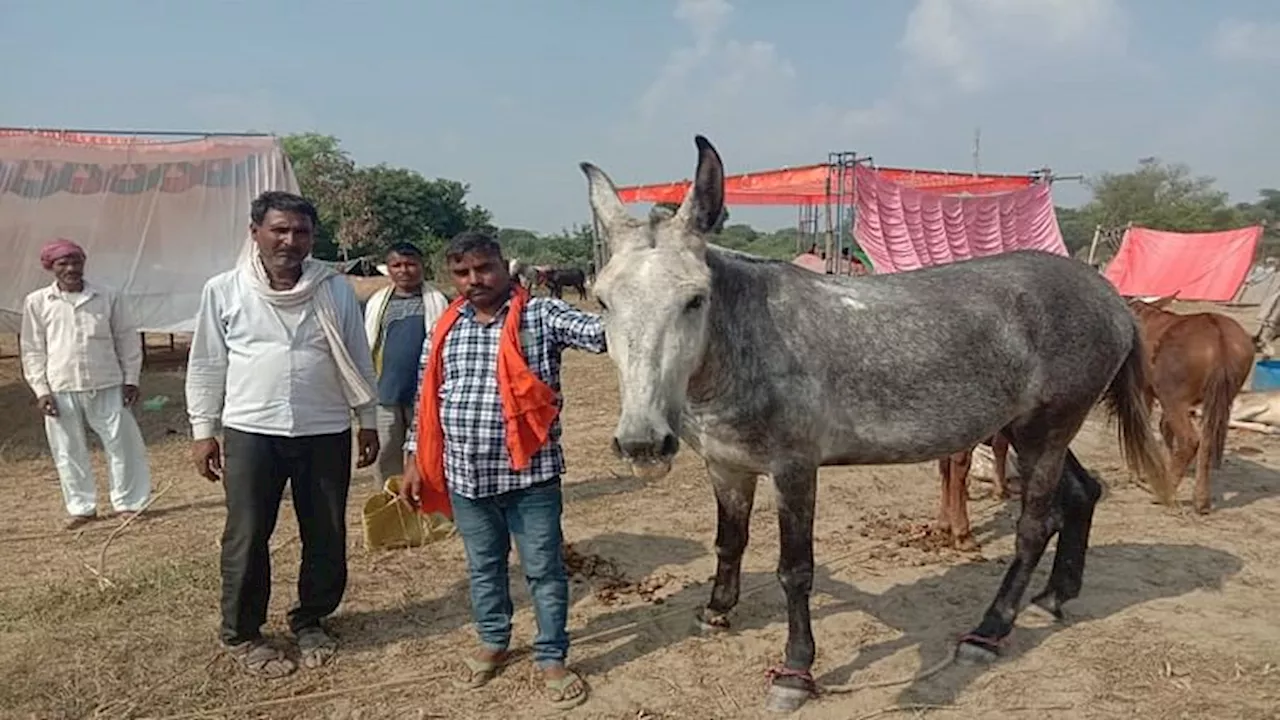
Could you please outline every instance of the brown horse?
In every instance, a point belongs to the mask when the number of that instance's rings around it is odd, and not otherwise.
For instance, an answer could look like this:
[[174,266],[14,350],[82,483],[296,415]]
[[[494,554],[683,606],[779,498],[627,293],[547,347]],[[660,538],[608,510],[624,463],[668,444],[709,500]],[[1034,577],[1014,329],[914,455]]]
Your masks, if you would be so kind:
[[[967,510],[968,494],[968,479],[974,447],[938,460],[941,479],[941,493],[938,517],[934,531],[950,538],[951,544],[956,550],[975,551],[981,546],[973,539]],[[983,443],[993,447],[995,496],[1002,499],[1010,496],[1006,480],[1006,462],[1010,441],[1001,433],[997,433],[994,437]]]
[[[1135,299],[1128,300],[1130,307],[1142,325],[1148,356],[1148,385],[1145,399],[1149,411],[1154,400],[1158,400],[1162,409],[1161,433],[1172,459],[1169,469],[1171,486],[1176,490],[1192,459],[1196,458],[1196,482],[1193,497],[1194,508],[1200,513],[1208,513],[1211,506],[1209,470],[1221,466],[1232,403],[1246,381],[1254,360],[1254,344],[1248,333],[1237,321],[1217,313],[1178,314],[1165,309],[1175,299],[1170,296],[1148,303]],[[1192,409],[1203,404],[1201,430],[1197,433],[1192,417]]]

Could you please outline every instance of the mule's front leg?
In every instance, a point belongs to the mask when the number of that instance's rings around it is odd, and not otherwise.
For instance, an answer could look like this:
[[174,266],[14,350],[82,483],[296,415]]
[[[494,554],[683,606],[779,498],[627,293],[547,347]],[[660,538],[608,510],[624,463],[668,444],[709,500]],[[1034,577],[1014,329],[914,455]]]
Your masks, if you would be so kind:
[[1065,448],[1029,448],[1025,455],[1019,446],[1020,471],[1023,478],[1022,511],[1017,523],[1015,555],[1007,570],[997,594],[978,627],[963,637],[958,649],[959,656],[969,660],[990,661],[995,659],[998,643],[1012,631],[1019,604],[1028,586],[1031,577],[1052,535],[1057,531],[1061,516],[1053,513],[1062,470]]
[[816,652],[811,626],[810,601],[814,575],[813,534],[817,472],[817,467],[795,467],[773,475],[777,492],[780,538],[780,554],[777,575],[786,597],[788,622],[788,636],[784,664],[770,671],[771,682],[767,703],[768,709],[784,712],[794,711],[816,693],[816,684],[810,672]]
[[715,494],[717,506],[717,526],[716,539],[717,569],[709,603],[699,613],[697,620],[702,631],[726,630],[730,624],[726,614],[738,603],[740,591],[741,562],[748,541],[750,520],[758,478],[757,474],[727,468],[708,462],[707,468]]

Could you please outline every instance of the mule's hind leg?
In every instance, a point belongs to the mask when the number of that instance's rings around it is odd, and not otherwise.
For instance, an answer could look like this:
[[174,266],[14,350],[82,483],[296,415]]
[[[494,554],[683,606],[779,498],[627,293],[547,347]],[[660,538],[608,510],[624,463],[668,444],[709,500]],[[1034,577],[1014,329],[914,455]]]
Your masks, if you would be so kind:
[[1030,601],[1059,619],[1063,617],[1061,609],[1063,603],[1078,596],[1081,589],[1093,514],[1102,492],[1101,484],[1084,469],[1072,452],[1068,448],[1058,489],[1053,515],[1059,527],[1056,553],[1053,566],[1045,589]]
[[715,493],[717,508],[717,527],[715,545],[717,557],[717,568],[710,599],[706,607],[699,611],[697,621],[703,631],[723,630],[729,627],[728,613],[738,602],[740,591],[740,575],[742,558],[748,541],[749,525],[758,478],[756,474],[730,469],[708,462],[706,466]]
[[1018,452],[1020,473],[1023,479],[1021,513],[1017,523],[1015,555],[1007,570],[995,598],[985,613],[979,626],[963,638],[957,651],[962,658],[986,661],[995,659],[998,643],[1012,631],[1019,604],[1050,538],[1056,530],[1053,514],[1067,444],[1083,420],[1083,414],[1068,431],[1038,427],[1024,427],[1016,429],[1013,439],[1014,448]]

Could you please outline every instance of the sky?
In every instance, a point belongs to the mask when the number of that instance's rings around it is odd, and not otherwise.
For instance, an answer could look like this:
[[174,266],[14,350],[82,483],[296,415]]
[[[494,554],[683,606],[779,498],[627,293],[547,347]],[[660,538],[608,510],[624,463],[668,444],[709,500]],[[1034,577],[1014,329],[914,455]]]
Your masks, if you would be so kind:
[[[8,58],[0,72],[0,126],[211,131],[314,132],[336,135],[360,165],[384,162],[466,182],[499,225],[552,232],[590,217],[579,161],[592,160],[621,185],[684,179],[694,171],[694,134],[709,136],[732,173],[825,162],[829,152],[854,151],[882,165],[972,171],[974,130],[981,128],[981,170],[1018,173],[1045,166],[1062,175],[1128,171],[1143,157],[1188,163],[1195,173],[1213,176],[1235,201],[1251,201],[1259,188],[1280,186],[1280,4],[1270,0],[779,0],[202,0],[0,0],[0,28]],[[771,228],[794,223],[794,209],[732,209],[733,219]],[[1055,184],[1057,203],[1076,206],[1089,192],[1077,181]]]

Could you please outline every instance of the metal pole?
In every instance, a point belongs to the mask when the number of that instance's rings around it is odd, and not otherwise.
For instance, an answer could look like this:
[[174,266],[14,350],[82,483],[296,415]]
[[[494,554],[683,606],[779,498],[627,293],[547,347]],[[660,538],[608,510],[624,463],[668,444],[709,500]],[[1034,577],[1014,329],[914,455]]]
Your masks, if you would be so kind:
[[1099,224],[1095,226],[1095,232],[1092,238],[1087,259],[1087,263],[1091,266],[1094,264],[1101,233],[1101,225]]
[[831,196],[831,188],[830,165],[828,163],[828,172],[825,184],[826,216],[826,234],[824,244],[826,257],[824,264],[826,272],[830,273],[833,268],[832,250],[833,242]]
[[175,137],[180,136],[215,137],[272,137],[273,133],[249,132],[151,130],[117,130],[83,129],[20,127],[14,127],[0,127],[0,133],[5,131],[59,133],[74,134],[136,136],[143,135]]

